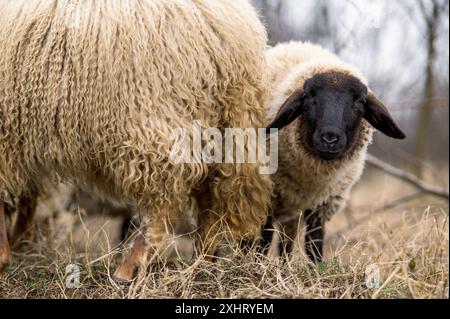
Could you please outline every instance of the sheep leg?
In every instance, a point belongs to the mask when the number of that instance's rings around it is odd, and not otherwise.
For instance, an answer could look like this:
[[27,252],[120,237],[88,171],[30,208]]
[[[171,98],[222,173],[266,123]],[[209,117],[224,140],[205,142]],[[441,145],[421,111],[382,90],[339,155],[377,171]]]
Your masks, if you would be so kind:
[[[223,226],[224,216],[222,216],[212,209],[219,199],[215,195],[214,197],[207,182],[201,186],[197,195],[198,211],[198,237],[196,241],[197,254],[203,254],[205,259],[211,261],[217,256],[227,256],[230,252],[228,244],[230,242],[226,237]],[[221,243],[226,244],[221,247]]]
[[208,182],[204,182],[201,186],[196,197],[198,206],[198,237],[196,241],[196,245],[197,253],[201,253],[205,254],[207,259],[212,259],[216,249],[217,243],[214,239],[212,235],[218,233],[218,226],[219,220],[218,216],[214,214],[211,210],[213,204],[212,201],[212,195],[209,186]]
[[318,210],[314,211],[310,210],[306,210],[305,213],[306,233],[305,238],[305,247],[306,253],[309,258],[312,262],[317,263],[322,261],[323,251],[323,244],[325,232],[324,227],[324,221],[321,215]]
[[199,231],[203,242],[203,249],[200,249],[210,255],[223,242],[223,249],[219,249],[222,251],[228,250],[233,244],[246,242],[252,243],[260,236],[262,227],[267,218],[268,208],[270,196],[269,187],[270,183],[267,183],[266,176],[259,174],[257,168],[250,165],[240,164],[236,164],[232,166],[228,165],[221,166],[219,172],[220,178],[215,179],[215,183],[211,187],[211,208],[199,215]]
[[196,245],[197,253],[205,255],[205,259],[210,260],[214,259],[215,252],[218,245],[221,240],[220,229],[220,219],[217,214],[209,210],[204,211],[200,211],[198,218],[198,237],[196,241]]
[[260,239],[259,244],[257,247],[257,252],[265,255],[268,253],[273,237],[275,230],[274,219],[272,215],[269,215],[267,219],[266,223],[263,228]]
[[0,200],[0,275],[1,277],[2,273],[8,264],[10,260],[10,252],[8,239],[6,226],[5,209],[5,204],[4,202]]
[[125,254],[121,263],[114,274],[114,278],[118,281],[131,281],[137,268],[147,262],[151,263],[155,261],[155,259],[161,260],[169,254],[168,250],[171,246],[172,241],[170,241],[169,228],[172,225],[167,223],[168,219],[164,218],[163,219],[153,220],[143,227],[144,231],[140,231],[135,239],[129,252]]
[[289,221],[289,222],[281,224],[280,241],[278,247],[280,255],[281,256],[289,257],[293,250],[295,240],[297,236],[298,230],[299,216],[294,219]]
[[17,218],[14,225],[14,229],[12,234],[11,241],[12,246],[16,246],[20,240],[22,240],[31,227],[35,214],[37,202],[37,196],[31,196],[27,197],[21,197],[18,204]]

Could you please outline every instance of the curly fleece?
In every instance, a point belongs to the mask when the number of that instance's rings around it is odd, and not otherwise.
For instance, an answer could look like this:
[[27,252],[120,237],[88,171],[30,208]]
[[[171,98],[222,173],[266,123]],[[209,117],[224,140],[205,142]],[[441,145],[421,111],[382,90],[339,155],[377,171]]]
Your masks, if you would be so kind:
[[198,164],[174,164],[169,161],[172,129],[185,128],[192,132],[192,120],[200,120],[205,127],[262,127],[264,123],[264,106],[267,94],[267,82],[264,75],[265,63],[266,33],[250,4],[241,0],[218,1],[186,0],[58,1],[20,0],[0,2],[0,187],[15,195],[28,194],[42,187],[41,182],[55,172],[61,179],[77,183],[136,205],[154,225],[179,215],[189,198],[205,179],[209,180],[213,195],[211,220],[202,224],[212,225],[219,218],[226,221],[235,237],[256,236],[266,217],[270,198],[270,179],[259,174],[257,164],[216,165]]

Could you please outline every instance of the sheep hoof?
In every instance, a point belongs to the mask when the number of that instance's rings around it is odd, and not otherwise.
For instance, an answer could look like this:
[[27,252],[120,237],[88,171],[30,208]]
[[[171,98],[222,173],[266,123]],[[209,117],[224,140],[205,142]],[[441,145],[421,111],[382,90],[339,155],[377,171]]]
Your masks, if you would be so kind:
[[123,285],[129,284],[133,281],[133,277],[131,274],[131,276],[127,274],[121,273],[116,272],[113,276],[112,278],[116,284]]
[[123,264],[119,266],[119,267],[116,271],[113,276],[113,278],[116,283],[123,284],[129,283],[133,280],[133,276],[135,271],[135,267],[130,267],[129,265]]
[[133,244],[131,249],[125,257],[120,265],[117,269],[114,275],[114,279],[118,282],[129,282],[133,280],[134,274],[136,270],[139,266],[145,259],[145,254],[146,250],[145,243],[145,238],[140,235],[135,240]]

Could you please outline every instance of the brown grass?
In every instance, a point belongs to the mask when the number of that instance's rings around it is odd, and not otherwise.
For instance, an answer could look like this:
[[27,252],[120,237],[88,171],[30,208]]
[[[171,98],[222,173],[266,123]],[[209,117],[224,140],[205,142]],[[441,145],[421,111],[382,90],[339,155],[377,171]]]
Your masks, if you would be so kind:
[[[317,266],[309,265],[299,249],[291,260],[284,262],[275,257],[264,257],[253,252],[245,254],[237,249],[232,258],[223,258],[213,264],[202,258],[186,261],[178,259],[166,265],[153,265],[140,272],[132,283],[119,285],[112,280],[112,274],[119,259],[116,248],[119,220],[94,216],[86,216],[61,213],[56,220],[40,219],[35,232],[37,239],[27,244],[16,254],[7,274],[0,282],[0,298],[449,298],[449,241],[448,202],[423,197],[386,211],[374,213],[375,209],[396,198],[415,191],[392,179],[373,172],[365,175],[364,181],[355,188],[347,211],[334,217],[327,227],[325,262]],[[77,289],[65,288],[65,267],[72,262],[81,266],[81,287]],[[380,269],[381,286],[372,289],[366,286],[366,268],[373,263]],[[181,253],[189,254],[189,249],[180,249]],[[189,246],[183,238],[184,246]]]

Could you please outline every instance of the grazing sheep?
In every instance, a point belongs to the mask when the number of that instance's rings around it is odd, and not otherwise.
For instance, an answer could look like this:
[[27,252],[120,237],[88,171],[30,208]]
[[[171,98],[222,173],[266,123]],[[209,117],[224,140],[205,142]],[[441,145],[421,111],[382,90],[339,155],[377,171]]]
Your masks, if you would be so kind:
[[322,257],[322,246],[324,235],[324,222],[343,208],[353,185],[360,177],[363,170],[367,147],[372,141],[373,127],[391,138],[403,139],[405,136],[392,119],[385,107],[367,87],[367,81],[355,67],[346,64],[333,54],[319,46],[308,43],[292,42],[285,44],[281,44],[267,51],[271,87],[268,108],[268,130],[274,128],[279,129],[279,167],[277,173],[273,175],[274,187],[274,196],[272,202],[272,213],[263,232],[262,247],[267,248],[272,238],[274,223],[278,223],[282,234],[279,247],[282,253],[290,253],[297,231],[300,215],[306,226],[305,246],[307,255],[314,261],[320,261]]
[[[182,0],[60,1],[18,0],[0,2],[0,188],[14,195],[27,194],[42,188],[41,182],[54,173],[62,179],[120,200],[136,207],[146,219],[145,244],[150,257],[167,240],[172,221],[180,217],[190,197],[207,181],[212,193],[210,208],[199,216],[199,235],[206,248],[212,249],[223,221],[228,226],[234,239],[251,238],[258,235],[266,218],[270,197],[270,178],[259,174],[258,164],[240,164],[172,163],[169,159],[172,143],[171,134],[175,128],[183,128],[192,133],[192,122],[197,119],[206,127],[261,127],[264,122],[264,108],[267,92],[267,82],[264,75],[265,61],[266,33],[248,1],[237,0],[223,1]],[[128,279],[133,271],[122,266],[116,276]]]

